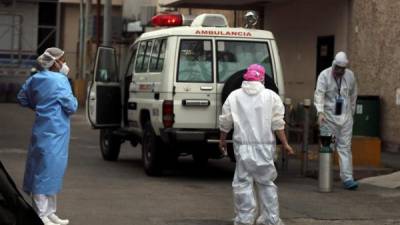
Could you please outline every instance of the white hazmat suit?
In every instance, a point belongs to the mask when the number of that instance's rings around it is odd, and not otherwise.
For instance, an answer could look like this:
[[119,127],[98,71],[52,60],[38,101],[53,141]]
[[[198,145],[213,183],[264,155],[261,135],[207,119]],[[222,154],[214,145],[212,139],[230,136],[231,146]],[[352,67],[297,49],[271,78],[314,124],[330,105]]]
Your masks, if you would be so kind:
[[[333,72],[333,67],[335,66],[346,67],[348,62],[346,54],[343,52],[339,52],[336,56],[333,62],[332,67],[328,68],[321,72],[318,78],[317,84],[314,96],[314,101],[318,114],[323,114],[325,120],[320,125],[321,132],[326,130],[336,137],[336,149],[339,155],[340,173],[341,180],[344,182],[349,181],[353,182],[353,173],[352,160],[351,145],[353,121],[353,115],[355,111],[357,95],[357,87],[355,78],[353,72],[346,68],[344,74],[341,78],[335,79]],[[343,100],[341,114],[337,115],[335,112],[338,96],[340,96]]]
[[[256,209],[258,204],[259,214],[257,220],[257,224],[264,225],[274,225],[283,224],[279,216],[279,205],[278,201],[277,188],[273,181],[276,179],[277,175],[273,160],[275,152],[275,139],[274,130],[284,130],[284,106],[279,96],[271,90],[265,89],[264,85],[258,81],[243,81],[242,88],[234,91],[229,95],[222,108],[222,114],[219,118],[220,130],[227,133],[234,127],[233,139],[234,149],[236,160],[236,168],[233,182],[232,184],[233,188],[235,211],[236,215],[235,220],[235,225],[253,225],[257,214]],[[252,185],[256,184],[256,188]]]

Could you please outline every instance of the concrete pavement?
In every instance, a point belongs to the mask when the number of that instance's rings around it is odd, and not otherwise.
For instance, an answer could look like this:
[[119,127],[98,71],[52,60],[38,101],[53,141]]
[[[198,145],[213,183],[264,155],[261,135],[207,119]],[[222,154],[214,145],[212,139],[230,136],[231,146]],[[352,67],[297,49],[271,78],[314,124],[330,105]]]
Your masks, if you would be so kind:
[[[69,167],[66,176],[63,190],[59,196],[59,214],[71,219],[71,225],[104,225],[108,224],[119,225],[227,225],[232,224],[233,210],[231,188],[231,181],[235,166],[227,160],[212,160],[205,170],[198,172],[191,159],[187,157],[180,160],[176,167],[172,169],[163,177],[149,177],[144,174],[140,158],[140,146],[133,148],[128,143],[124,143],[118,162],[106,162],[101,159],[98,143],[98,132],[90,129],[85,121],[83,111],[72,118],[72,128]],[[342,189],[340,182],[335,183],[334,193],[318,193],[317,188],[317,180],[300,176],[295,163],[291,163],[288,171],[281,171],[276,183],[279,188],[279,198],[282,217],[287,225],[400,225],[400,189],[388,189],[362,183],[358,191],[349,191]],[[27,147],[34,115],[29,109],[24,109],[15,104],[0,104],[0,158],[18,185],[21,186]]]
[[389,174],[373,177],[365,178],[361,180],[360,179],[360,183],[365,184],[370,184],[376,186],[395,189],[398,188],[400,188],[400,171]]

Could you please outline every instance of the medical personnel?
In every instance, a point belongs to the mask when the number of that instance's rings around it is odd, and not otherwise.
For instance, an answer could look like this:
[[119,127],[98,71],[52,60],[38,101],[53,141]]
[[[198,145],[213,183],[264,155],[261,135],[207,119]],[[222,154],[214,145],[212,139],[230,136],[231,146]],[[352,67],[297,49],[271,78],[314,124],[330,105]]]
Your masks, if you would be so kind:
[[330,67],[321,72],[318,78],[317,84],[314,96],[314,104],[316,107],[318,115],[318,121],[320,128],[321,134],[326,131],[330,133],[325,135],[334,135],[336,148],[339,156],[340,174],[341,179],[345,188],[350,190],[354,190],[358,187],[358,183],[354,180],[353,173],[351,145],[353,122],[353,116],[355,111],[357,96],[357,87],[356,80],[352,71],[347,69],[348,59],[344,52],[338,52],[333,60],[332,67]]
[[65,219],[60,219],[56,214],[57,205],[56,196],[61,191],[64,174],[67,166],[68,154],[68,148],[70,136],[70,116],[77,111],[77,99],[73,96],[67,75],[68,75],[69,69],[65,61],[64,53],[61,49],[55,48],[48,48],[37,60],[42,70],[30,77],[22,87],[17,96],[19,102],[22,106],[31,108],[35,113],[35,121],[33,126],[32,133],[26,164],[23,185],[23,190],[32,196],[34,209],[37,213],[45,225],[65,225],[70,222]]
[[[279,215],[279,207],[277,191],[277,186],[273,183],[277,176],[277,172],[273,161],[275,153],[275,133],[281,141],[284,149],[289,154],[294,154],[293,150],[287,141],[284,131],[285,124],[284,119],[284,106],[279,96],[271,90],[266,89],[263,83],[265,76],[265,68],[257,64],[252,64],[247,69],[243,76],[244,80],[240,89],[235,90],[229,95],[224,104],[222,110],[222,114],[219,118],[220,130],[220,147],[224,154],[226,154],[226,135],[234,127],[233,138],[233,143],[236,162],[236,168],[232,185],[233,189],[235,212],[236,215],[234,221],[234,225],[252,225],[255,223],[261,225],[284,225]],[[259,210],[258,215],[255,209]]]

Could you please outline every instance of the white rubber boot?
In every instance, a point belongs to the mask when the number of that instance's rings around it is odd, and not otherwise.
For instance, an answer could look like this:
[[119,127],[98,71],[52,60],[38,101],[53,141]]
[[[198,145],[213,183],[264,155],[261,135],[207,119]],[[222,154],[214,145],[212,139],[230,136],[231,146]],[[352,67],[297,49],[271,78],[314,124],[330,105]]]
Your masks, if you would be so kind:
[[62,225],[66,225],[69,224],[69,220],[67,219],[60,219],[57,215],[53,213],[54,214],[49,215],[48,218],[54,223]]
[[61,224],[55,223],[53,223],[48,217],[45,217],[41,218],[41,219],[44,225],[59,225]]

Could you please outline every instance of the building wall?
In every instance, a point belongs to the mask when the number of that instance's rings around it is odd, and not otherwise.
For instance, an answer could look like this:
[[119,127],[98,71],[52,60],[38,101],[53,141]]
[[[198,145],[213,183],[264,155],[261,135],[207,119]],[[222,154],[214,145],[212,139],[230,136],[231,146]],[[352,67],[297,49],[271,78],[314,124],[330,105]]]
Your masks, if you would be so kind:
[[78,73],[77,67],[79,60],[78,49],[79,51],[79,21],[80,13],[78,4],[63,4],[62,10],[61,41],[61,47],[65,52],[65,56],[69,66],[70,70],[69,76],[73,78],[77,78],[77,71]]
[[306,98],[312,99],[316,82],[316,60],[317,36],[335,35],[335,52],[341,50],[347,50],[347,43],[348,35],[347,31],[348,17],[348,0],[295,0],[282,3],[269,4],[265,8],[265,28],[273,32],[279,48],[285,81],[286,96],[292,98],[296,103]]
[[396,89],[400,87],[400,46],[399,42],[400,26],[400,1],[396,0],[352,0],[352,14],[350,26],[350,40],[349,44],[351,65],[358,79],[359,91],[361,95],[377,95],[381,97],[381,132],[385,147],[388,151],[400,151],[400,138],[397,133],[400,129],[400,106],[396,104]]
[[[227,19],[228,23],[230,27],[237,27],[241,25],[243,25],[238,23],[238,19],[242,14],[242,12],[240,11],[229,10],[209,9],[196,9],[198,8],[192,9],[184,8],[180,8],[178,11],[184,15],[192,15],[196,16],[204,13],[215,14],[220,14],[224,15]],[[236,22],[235,23],[235,19],[236,17]],[[235,15],[236,12],[236,16]]]
[[[80,0],[57,0],[61,3],[79,4],[80,2]],[[111,0],[113,6],[122,6],[124,0],[116,0]],[[97,0],[91,0],[92,4],[93,5],[97,4]],[[104,4],[105,0],[101,0],[100,3],[100,4]],[[126,1],[132,1],[130,0],[125,0]],[[86,3],[86,0],[83,2]]]
[[14,31],[14,46],[11,46],[12,40],[12,32],[11,28],[12,24],[12,16],[9,14],[20,15],[22,19],[21,49],[24,51],[31,51],[34,55],[37,47],[38,13],[38,3],[22,3],[18,2],[15,6],[15,12],[12,6],[8,7],[1,6],[0,13],[0,19],[1,23],[0,28],[0,34],[2,34],[0,41],[0,50],[18,50],[18,36],[20,35],[16,29]]
[[[80,18],[79,4],[63,4],[62,9],[61,42],[61,47],[65,51],[65,55],[67,58],[69,66],[71,70],[69,76],[74,79],[78,77],[79,47],[79,16]],[[121,17],[122,11],[120,6],[113,7],[112,15]],[[92,14],[95,14],[95,8],[93,4],[92,9]],[[90,69],[92,66],[92,62],[88,62]],[[95,50],[89,52],[95,55]]]
[[151,18],[156,12],[156,8],[158,4],[158,0],[123,0],[123,16],[125,19],[134,20],[140,20],[144,23],[148,22]]

